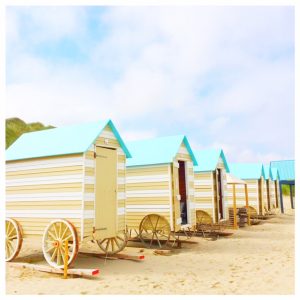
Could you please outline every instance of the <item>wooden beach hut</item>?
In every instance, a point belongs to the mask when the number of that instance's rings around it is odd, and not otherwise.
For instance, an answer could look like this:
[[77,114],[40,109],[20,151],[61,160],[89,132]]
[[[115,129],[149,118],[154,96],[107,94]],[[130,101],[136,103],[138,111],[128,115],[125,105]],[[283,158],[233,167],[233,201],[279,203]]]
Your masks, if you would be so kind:
[[[263,165],[259,163],[230,163],[229,166],[230,172],[235,176],[243,180],[247,183],[248,189],[248,195],[249,207],[254,209],[258,215],[265,215],[264,207],[267,206],[267,199],[265,189],[266,186],[265,181],[265,177]],[[238,205],[244,203],[245,199],[241,199],[237,203]]]
[[151,240],[150,243],[154,240],[161,246],[163,242],[167,242],[170,236],[170,232],[175,232],[189,228],[195,225],[196,220],[195,215],[194,192],[194,175],[193,166],[197,164],[196,160],[187,138],[183,135],[179,135],[127,142],[128,146],[132,155],[131,159],[127,160],[126,167],[126,224],[130,232],[134,231],[138,232],[140,238],[144,241]]
[[107,253],[116,253],[125,247],[127,240],[125,232],[125,202],[126,198],[125,171],[126,158],[131,157],[129,152],[112,121],[108,120],[23,134],[6,152],[6,261],[12,260],[17,255],[22,243],[23,238],[37,238],[41,240],[44,256],[49,264],[60,269],[63,265],[63,242],[68,238],[69,246],[69,265],[77,255],[79,243],[90,240],[96,240],[103,251]]
[[195,179],[195,196],[196,214],[198,217],[199,223],[204,211],[209,214],[213,221],[213,222],[217,223],[221,220],[228,218],[227,205],[227,193],[226,174],[229,170],[225,155],[222,149],[208,149],[206,150],[194,151],[195,156],[199,165],[194,167]]
[[[274,167],[278,169],[279,177],[280,202],[281,212],[284,213],[285,208],[287,208],[294,209],[294,205],[293,186],[295,190],[295,161],[293,160],[283,160],[279,161],[271,161],[270,165],[272,169]],[[290,201],[285,203],[284,204],[282,190],[282,185],[286,185],[289,186],[290,192]]]
[[271,188],[271,197],[275,198],[275,207],[276,209],[280,208],[280,197],[279,180],[279,174],[278,169],[274,167],[270,167],[270,176],[272,181]]

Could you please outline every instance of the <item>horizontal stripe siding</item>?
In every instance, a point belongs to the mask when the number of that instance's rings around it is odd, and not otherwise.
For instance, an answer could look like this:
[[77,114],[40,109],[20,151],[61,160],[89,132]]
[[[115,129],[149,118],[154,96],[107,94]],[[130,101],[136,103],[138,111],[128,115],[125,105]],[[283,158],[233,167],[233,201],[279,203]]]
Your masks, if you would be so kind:
[[143,166],[139,167],[126,167],[126,172],[127,176],[149,176],[150,174],[157,175],[164,175],[168,174],[168,164],[163,164],[165,165],[155,165],[147,167]]
[[83,195],[82,192],[70,192],[66,193],[39,193],[29,194],[31,193],[23,194],[7,194],[6,197],[6,201],[54,201],[59,200],[66,201],[81,200]]
[[209,204],[209,202],[207,203],[195,203],[195,208],[198,209],[205,209],[209,208],[213,209],[214,205],[213,207],[213,204],[211,200]]
[[137,197],[141,198],[142,197],[158,197],[169,196],[170,194],[169,190],[126,190],[126,197],[128,198]]
[[76,209],[80,209],[82,204],[82,201],[78,200],[72,201],[64,201],[58,200],[60,201],[52,201],[48,202],[44,201],[21,201],[14,201],[6,202],[6,210],[32,210],[33,208],[45,210],[50,210],[63,209],[65,210],[70,209],[68,210]]
[[213,197],[213,191],[207,192],[209,191],[205,192],[207,191],[203,192],[195,191],[195,198],[208,197]]
[[[6,217],[14,217],[19,218],[17,217],[30,218],[82,218],[82,209],[78,210],[74,209],[76,210],[29,210],[31,211],[23,210],[6,210]],[[95,215],[93,210],[91,211],[84,211],[84,218],[91,218]]]
[[61,158],[42,159],[33,161],[34,160],[29,160],[25,162],[6,163],[6,172],[19,171],[37,169],[41,169],[58,167],[75,166],[82,166],[83,164],[83,156],[71,157],[65,156],[67,157]]
[[[82,182],[82,174],[77,174],[75,175],[54,176],[44,177],[29,178],[17,179],[12,179],[6,180],[6,186],[20,186],[41,185],[53,184],[68,183],[75,183]],[[85,182],[88,183],[93,183],[94,178],[90,176],[85,176]]]
[[168,182],[169,180],[170,179],[168,174],[163,174],[165,175],[161,175],[143,176],[127,176],[126,179],[126,184],[135,183],[139,183],[156,182]]
[[195,179],[194,182],[195,186],[209,186],[213,185],[213,180],[211,179],[207,180],[206,178],[206,180],[200,179]]
[[152,182],[148,183],[148,182],[146,183],[138,183],[132,184],[134,183],[128,184],[126,185],[126,189],[127,191],[150,190],[168,190],[168,182]]

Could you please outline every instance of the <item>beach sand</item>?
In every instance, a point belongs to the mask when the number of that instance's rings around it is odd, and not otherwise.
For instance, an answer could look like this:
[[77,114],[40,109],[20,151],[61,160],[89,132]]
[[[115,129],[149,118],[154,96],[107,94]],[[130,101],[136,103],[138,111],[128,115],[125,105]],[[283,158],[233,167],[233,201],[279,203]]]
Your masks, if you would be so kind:
[[[198,237],[193,238],[199,244],[183,244],[181,249],[177,249],[169,256],[154,255],[153,250],[148,249],[144,250],[145,260],[140,262],[124,260],[106,260],[80,254],[77,258],[74,268],[100,268],[100,275],[93,278],[74,278],[62,279],[62,275],[44,273],[27,269],[13,267],[12,263],[7,263],[6,278],[6,294],[282,294],[294,294],[294,210],[287,210],[286,214],[277,216],[258,225],[237,230],[231,237],[223,238],[214,241]],[[16,262],[30,262],[35,261],[41,264],[45,264],[41,250],[41,241],[35,245],[28,241],[24,241],[24,246]],[[142,248],[126,247],[125,253],[137,253]],[[97,251],[97,246],[92,244],[87,248]],[[88,246],[79,248],[83,251]]]

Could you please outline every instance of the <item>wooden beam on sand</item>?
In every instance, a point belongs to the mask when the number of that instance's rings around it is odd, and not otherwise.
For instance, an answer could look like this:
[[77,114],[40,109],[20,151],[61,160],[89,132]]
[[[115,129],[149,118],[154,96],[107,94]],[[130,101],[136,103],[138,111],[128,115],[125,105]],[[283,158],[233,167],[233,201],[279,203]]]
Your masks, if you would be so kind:
[[79,254],[90,255],[94,257],[105,259],[113,259],[111,260],[118,259],[122,259],[129,260],[140,261],[145,259],[145,257],[144,255],[128,254],[118,253],[110,255],[108,255],[104,253],[98,253],[86,251],[82,252],[81,250]]
[[[64,274],[64,270],[62,269],[57,269],[50,266],[44,265],[40,265],[28,263],[9,263],[10,266],[21,268],[27,268],[33,270],[50,273],[63,274]],[[99,269],[68,269],[67,272],[68,275],[87,276],[92,276],[99,275]]]

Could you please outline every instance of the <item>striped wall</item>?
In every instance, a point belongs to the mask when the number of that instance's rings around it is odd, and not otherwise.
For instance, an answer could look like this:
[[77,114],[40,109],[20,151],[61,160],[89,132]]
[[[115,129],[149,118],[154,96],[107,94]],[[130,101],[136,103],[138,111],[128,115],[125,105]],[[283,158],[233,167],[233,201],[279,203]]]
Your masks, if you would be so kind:
[[[83,203],[83,208],[84,212],[94,211],[95,199],[95,166],[96,160],[94,159],[94,155],[95,147],[99,146],[117,149],[117,204],[117,230],[121,231],[125,230],[125,182],[126,168],[125,170],[126,157],[117,139],[108,124],[96,140],[94,144],[90,148],[84,155],[84,165],[83,174],[84,178],[83,195],[84,200]],[[90,217],[81,222],[84,229],[84,237],[93,235],[92,234],[94,223],[94,215],[90,215]]]
[[[141,221],[147,214],[158,214],[165,217],[168,221],[173,231],[175,227],[173,220],[174,209],[173,200],[172,163],[168,164],[163,164],[126,167],[126,224],[129,229],[138,229]],[[182,144],[179,149],[174,161],[183,160],[187,161],[186,177],[188,181],[187,185],[188,201],[188,213],[189,223],[195,225],[194,189],[194,178],[192,161],[188,152],[184,144]]]
[[271,209],[276,208],[276,201],[275,186],[275,182],[273,180],[269,180],[269,187],[270,199],[270,203]]
[[196,210],[202,210],[208,213],[213,219],[215,222],[214,196],[215,198],[214,191],[215,193],[214,185],[214,181],[213,172],[198,172],[194,174],[195,178],[195,203]]
[[[267,185],[267,181],[264,179],[262,179],[263,183],[263,208],[264,206],[267,210],[268,208],[268,194]],[[265,214],[265,210],[264,208],[264,212]]]
[[83,155],[66,155],[62,156],[13,161],[6,163],[6,216],[14,218],[20,222],[22,226],[24,236],[41,236],[51,220],[58,218],[64,218],[70,220],[75,226],[81,237],[81,220],[87,218],[92,214],[91,210],[82,211],[82,197],[83,159]]
[[159,214],[167,218],[168,221],[171,225],[172,207],[172,199],[171,176],[171,164],[163,164],[159,165],[128,167],[126,169],[126,224],[129,229],[135,228],[138,229],[141,221],[147,214],[153,214],[151,213]]

